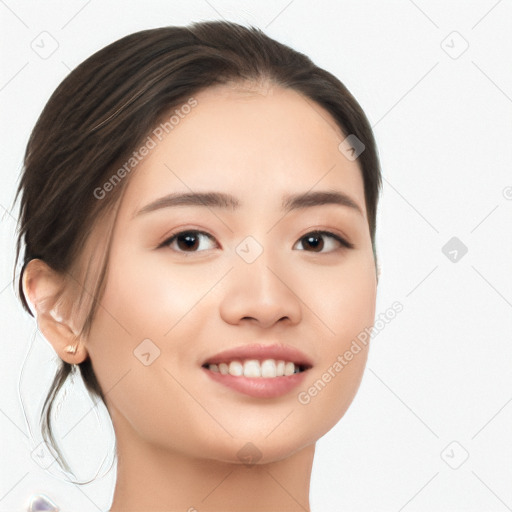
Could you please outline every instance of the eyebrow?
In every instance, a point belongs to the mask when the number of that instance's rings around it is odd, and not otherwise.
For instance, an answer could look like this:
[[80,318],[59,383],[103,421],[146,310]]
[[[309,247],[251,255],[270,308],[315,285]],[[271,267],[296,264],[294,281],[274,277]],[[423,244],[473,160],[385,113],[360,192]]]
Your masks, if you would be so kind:
[[[184,206],[199,206],[237,210],[240,206],[240,201],[232,195],[220,192],[192,192],[190,193],[172,193],[158,199],[148,204],[136,212],[133,217],[165,208]],[[343,206],[353,210],[364,216],[360,206],[349,196],[343,192],[335,191],[316,191],[289,195],[283,197],[282,208],[284,212],[318,206],[331,204]]]

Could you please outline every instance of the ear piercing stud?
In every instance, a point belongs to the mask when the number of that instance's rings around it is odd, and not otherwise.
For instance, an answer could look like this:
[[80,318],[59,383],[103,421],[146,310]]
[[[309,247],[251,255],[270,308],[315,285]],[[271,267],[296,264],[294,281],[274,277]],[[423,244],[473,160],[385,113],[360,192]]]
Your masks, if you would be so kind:
[[67,345],[69,346],[66,346],[64,350],[65,350],[66,353],[73,354],[73,355],[75,354],[77,350],[77,346],[71,345]]

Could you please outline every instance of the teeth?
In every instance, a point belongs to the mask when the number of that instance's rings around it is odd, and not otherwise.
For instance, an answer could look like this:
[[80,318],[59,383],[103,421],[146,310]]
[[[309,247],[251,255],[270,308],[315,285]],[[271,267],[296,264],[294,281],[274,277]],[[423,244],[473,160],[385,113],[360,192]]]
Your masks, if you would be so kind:
[[267,359],[260,362],[259,360],[246,360],[243,362],[236,360],[232,361],[228,364],[226,363],[212,364],[208,365],[209,370],[220,373],[224,375],[241,376],[252,378],[273,378],[281,376],[288,376],[300,371],[299,366],[295,366],[294,362],[287,362],[280,360]]
[[285,365],[284,374],[285,376],[292,375],[294,372],[295,374],[295,367],[294,363],[290,362],[288,362]]
[[235,376],[239,376],[243,375],[243,365],[238,361],[232,361],[229,365],[229,374]]
[[[260,365],[259,361],[255,360],[249,360],[244,363],[243,368],[243,375],[246,377],[262,377],[262,365]],[[231,365],[236,362],[231,362],[230,365],[230,372],[231,370]]]

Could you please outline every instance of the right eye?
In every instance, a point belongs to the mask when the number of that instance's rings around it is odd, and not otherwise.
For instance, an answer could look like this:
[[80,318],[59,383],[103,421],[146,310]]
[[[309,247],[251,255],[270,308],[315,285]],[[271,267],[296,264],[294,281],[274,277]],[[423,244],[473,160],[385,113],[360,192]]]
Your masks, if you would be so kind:
[[163,242],[159,247],[168,247],[177,252],[200,252],[209,248],[197,250],[203,240],[214,240],[213,236],[206,232],[197,230],[188,230],[179,232],[173,234]]

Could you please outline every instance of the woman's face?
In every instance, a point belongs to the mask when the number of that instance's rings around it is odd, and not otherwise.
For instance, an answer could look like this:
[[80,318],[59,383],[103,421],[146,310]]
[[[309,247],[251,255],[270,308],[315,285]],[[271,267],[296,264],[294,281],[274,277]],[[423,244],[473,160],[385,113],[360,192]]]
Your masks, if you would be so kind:
[[[250,441],[259,452],[259,463],[279,460],[315,442],[339,421],[355,396],[366,363],[367,346],[358,341],[358,352],[352,341],[375,321],[376,273],[365,207],[364,188],[358,162],[347,158],[338,146],[345,139],[326,110],[295,92],[277,87],[252,91],[220,85],[195,95],[196,106],[182,109],[172,125],[154,131],[146,153],[131,174],[114,229],[105,292],[86,345],[98,379],[104,391],[118,437],[139,438],[153,446],[188,456],[242,463],[238,452]],[[201,365],[223,350],[257,343],[297,348],[312,362],[295,388],[275,397],[253,397],[213,380]],[[234,197],[239,206],[207,204],[169,204],[164,202],[140,212],[148,205],[169,194],[218,193]],[[285,211],[282,203],[290,196],[333,191],[350,197],[358,208],[334,202],[320,204],[303,202]],[[307,235],[320,229],[333,235]],[[185,231],[190,232],[167,242],[171,235]],[[346,248],[335,236],[354,245]]]

